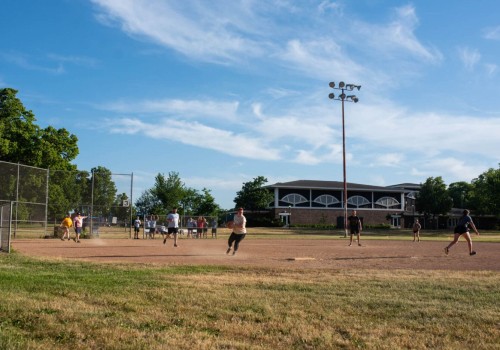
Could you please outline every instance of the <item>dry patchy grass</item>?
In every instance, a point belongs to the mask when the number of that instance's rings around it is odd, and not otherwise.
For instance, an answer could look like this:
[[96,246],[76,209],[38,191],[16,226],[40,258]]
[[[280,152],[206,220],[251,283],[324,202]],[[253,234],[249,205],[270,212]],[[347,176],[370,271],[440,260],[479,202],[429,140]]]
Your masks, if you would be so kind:
[[395,349],[455,349],[459,348],[494,349],[500,341],[500,313],[498,302],[500,295],[500,276],[495,272],[393,271],[365,270],[313,271],[203,266],[148,267],[144,265],[112,265],[30,259],[15,255],[0,257],[0,289],[4,302],[0,304],[0,348],[13,349],[306,349],[341,349],[364,348]]

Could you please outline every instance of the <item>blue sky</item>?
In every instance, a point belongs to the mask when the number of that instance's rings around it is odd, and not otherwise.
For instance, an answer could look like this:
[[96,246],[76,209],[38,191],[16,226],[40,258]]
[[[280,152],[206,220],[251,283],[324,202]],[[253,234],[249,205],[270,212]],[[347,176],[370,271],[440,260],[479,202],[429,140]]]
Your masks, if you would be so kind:
[[[232,209],[234,196],[244,183],[265,175],[269,184],[302,179],[342,181],[342,141],[341,102],[328,99],[330,81],[352,83],[363,86],[356,94],[360,103],[345,103],[347,181],[382,186],[406,182],[422,183],[430,176],[442,176],[445,182],[469,181],[500,162],[500,2],[496,0],[387,1],[381,0],[333,1],[293,0],[192,1],[140,0],[1,0],[0,87],[14,87],[26,107],[34,112],[39,125],[65,128],[78,137],[80,153],[74,163],[84,171],[101,165],[116,173],[134,174],[134,199],[153,185],[157,173],[177,172],[186,185],[196,189],[209,188],[220,206]],[[128,192],[126,176],[124,188],[117,179],[120,192]]]

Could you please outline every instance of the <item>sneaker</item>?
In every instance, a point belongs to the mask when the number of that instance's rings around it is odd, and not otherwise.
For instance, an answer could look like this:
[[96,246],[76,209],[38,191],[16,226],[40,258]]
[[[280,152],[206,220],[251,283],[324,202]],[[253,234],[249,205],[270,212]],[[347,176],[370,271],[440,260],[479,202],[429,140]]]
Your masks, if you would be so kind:
[[60,239],[63,241],[66,239],[62,238]]
[[178,245],[176,244],[174,244],[174,247],[178,247]]
[[443,249],[445,250],[444,251],[447,256],[449,253],[449,248],[447,247]]
[[226,252],[226,254],[229,254],[231,250],[231,248],[229,247]]
[[80,243],[80,240],[75,241],[78,243]]
[[476,253],[477,252],[473,251],[470,253],[470,256],[476,255]]
[[362,246],[359,242],[358,246]]
[[232,255],[234,256],[236,254],[236,250],[235,252],[234,250]]
[[167,244],[166,243],[167,238],[164,238],[163,243],[163,244]]

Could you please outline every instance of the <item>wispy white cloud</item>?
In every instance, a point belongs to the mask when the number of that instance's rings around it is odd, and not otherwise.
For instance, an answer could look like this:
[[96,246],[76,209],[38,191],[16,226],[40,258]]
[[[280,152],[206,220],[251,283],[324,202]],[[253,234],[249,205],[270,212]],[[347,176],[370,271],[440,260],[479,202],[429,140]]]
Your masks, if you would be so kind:
[[487,63],[489,64],[484,64],[485,69],[488,76],[491,77],[495,76],[498,71],[498,66],[499,65],[495,64]]
[[405,157],[403,154],[399,153],[386,153],[388,154],[383,154],[376,156],[375,157],[373,161],[370,165],[370,166],[375,167],[396,167],[400,166]]
[[[252,137],[244,134],[212,127],[196,122],[191,122],[169,119],[164,119],[157,121],[153,124],[144,122],[136,118],[120,118],[108,121],[108,126],[111,133],[142,135],[155,139],[181,143],[198,147],[217,151],[224,154],[240,157],[263,160],[277,160],[281,158],[278,150],[270,149],[267,145],[267,141],[257,137]],[[210,138],[210,142],[207,142],[206,136]],[[176,134],[173,140],[172,134]]]
[[394,59],[409,55],[427,62],[436,63],[441,62],[443,58],[442,54],[435,48],[422,44],[415,34],[415,31],[419,23],[415,7],[408,5],[394,9],[394,16],[391,22],[377,25],[357,21],[353,27],[353,29],[361,34],[360,37],[364,38],[363,42],[378,55],[385,57],[391,57]]
[[50,60],[58,62],[62,64],[63,63],[69,63],[73,65],[88,67],[92,68],[97,67],[99,63],[97,59],[89,57],[83,56],[76,56],[70,55],[68,56],[57,54],[52,53],[47,55],[47,56]]
[[500,26],[495,26],[497,27],[492,27],[484,29],[484,36],[486,39],[495,40],[500,40]]
[[158,100],[145,100],[132,102],[116,101],[103,104],[96,106],[97,108],[118,113],[137,114],[151,114],[172,115],[181,116],[185,118],[200,118],[209,117],[217,119],[235,120],[239,105],[237,101],[222,102],[210,100],[193,100],[171,99],[160,99]]
[[27,70],[39,71],[56,75],[63,74],[65,71],[64,66],[59,61],[55,67],[51,67],[47,64],[45,65],[37,59],[25,54],[17,52],[12,52],[8,53],[0,53],[0,60],[10,63]]
[[339,14],[343,14],[343,5],[337,2],[329,1],[330,0],[326,0],[321,2],[318,6],[318,10],[320,13],[324,13],[329,11],[333,11]]
[[[414,7],[408,6],[395,9],[394,19],[389,23],[375,25],[353,20],[348,23],[351,40],[345,40],[342,29],[330,24],[343,18],[342,6],[335,2],[322,1],[315,12],[303,7],[299,8],[290,3],[278,1],[262,3],[253,1],[221,3],[200,1],[168,2],[157,0],[91,0],[98,8],[98,16],[103,24],[118,26],[131,36],[153,41],[164,47],[177,51],[192,59],[233,65],[239,63],[249,64],[251,58],[270,66],[278,66],[294,70],[300,74],[318,79],[339,74],[354,80],[372,75],[373,80],[379,80],[381,72],[373,72],[362,65],[345,50],[355,42],[359,50],[372,57],[387,57],[391,54],[395,62],[412,57],[428,62],[441,62],[442,56],[439,51],[420,42],[414,33],[419,21]],[[293,30],[280,24],[279,20],[287,15],[297,19],[296,25],[306,18],[325,22],[325,32],[319,36],[316,28],[300,25]]]
[[472,49],[467,47],[463,47],[458,49],[459,53],[459,57],[462,62],[467,69],[472,70],[477,65],[481,58],[481,55],[477,49]]
[[171,48],[191,58],[203,61],[227,63],[240,61],[243,53],[245,57],[260,56],[262,52],[262,44],[251,38],[257,33],[252,30],[256,24],[249,7],[244,4],[223,2],[225,3],[199,1],[181,2],[169,2],[154,0],[92,0],[95,5],[99,6],[100,11],[97,17],[104,24],[120,26],[122,30],[132,36],[146,38],[166,47]]

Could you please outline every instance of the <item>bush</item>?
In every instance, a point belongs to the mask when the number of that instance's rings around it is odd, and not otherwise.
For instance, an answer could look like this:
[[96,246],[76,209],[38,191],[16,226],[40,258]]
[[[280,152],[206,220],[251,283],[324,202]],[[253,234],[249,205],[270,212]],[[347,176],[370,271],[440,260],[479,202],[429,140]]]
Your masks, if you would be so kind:
[[336,225],[330,224],[291,224],[293,225],[289,225],[293,228],[307,228],[321,230],[332,230],[337,229]]
[[367,229],[391,229],[391,228],[390,224],[376,224],[374,225],[365,225],[364,228]]

